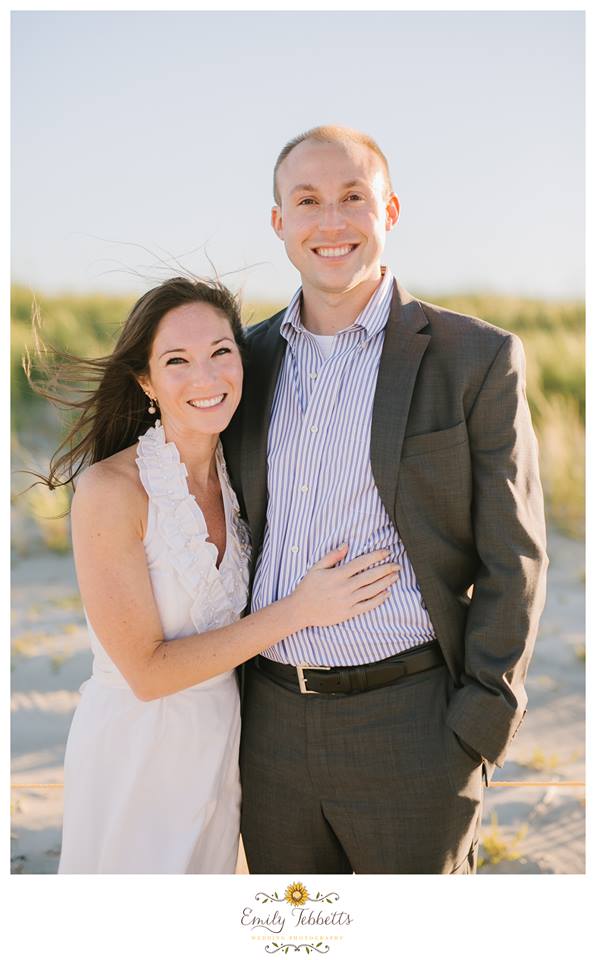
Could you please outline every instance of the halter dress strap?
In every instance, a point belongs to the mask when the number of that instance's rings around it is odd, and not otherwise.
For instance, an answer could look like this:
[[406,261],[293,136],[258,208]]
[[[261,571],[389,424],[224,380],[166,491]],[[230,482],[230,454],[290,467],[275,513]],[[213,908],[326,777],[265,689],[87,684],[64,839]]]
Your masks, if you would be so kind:
[[175,444],[166,441],[164,428],[158,419],[154,426],[139,438],[136,461],[141,482],[154,509],[157,531],[167,551],[167,558],[192,600],[190,615],[197,632],[213,629],[238,617],[246,605],[248,586],[248,562],[250,555],[250,540],[247,527],[239,515],[238,502],[230,485],[220,444],[215,452],[226,516],[226,550],[219,569],[217,565],[218,549],[208,538],[209,533],[202,510],[189,490],[187,479],[188,473]]

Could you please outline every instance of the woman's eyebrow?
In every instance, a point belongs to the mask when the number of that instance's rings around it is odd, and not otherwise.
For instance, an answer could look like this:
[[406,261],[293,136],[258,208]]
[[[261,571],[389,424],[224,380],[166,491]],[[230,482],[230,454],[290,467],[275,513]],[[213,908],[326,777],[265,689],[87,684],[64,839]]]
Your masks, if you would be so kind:
[[169,353],[174,353],[187,352],[185,348],[171,348],[161,353],[160,358]]
[[[187,352],[187,348],[169,348],[160,355],[160,359],[169,353],[178,353]],[[226,336],[212,341],[211,346],[213,346],[226,340],[233,342],[233,338]]]

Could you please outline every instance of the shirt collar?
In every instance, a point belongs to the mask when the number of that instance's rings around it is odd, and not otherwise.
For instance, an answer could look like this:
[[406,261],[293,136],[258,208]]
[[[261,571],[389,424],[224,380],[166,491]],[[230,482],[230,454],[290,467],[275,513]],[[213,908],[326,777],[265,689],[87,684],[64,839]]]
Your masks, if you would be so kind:
[[[349,329],[359,328],[364,330],[366,334],[365,339],[369,339],[386,325],[389,315],[389,310],[393,289],[393,276],[391,271],[388,267],[382,266],[382,280],[363,309]],[[292,330],[303,335],[306,331],[302,324],[301,319],[302,287],[299,287],[293,296],[285,312],[280,328],[280,333],[286,340],[293,339]]]

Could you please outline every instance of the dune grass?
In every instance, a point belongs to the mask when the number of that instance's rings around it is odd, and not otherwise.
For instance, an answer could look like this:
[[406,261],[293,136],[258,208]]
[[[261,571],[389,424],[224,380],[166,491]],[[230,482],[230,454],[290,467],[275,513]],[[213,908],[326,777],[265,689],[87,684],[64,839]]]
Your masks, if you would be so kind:
[[[549,520],[570,536],[583,537],[585,510],[585,409],[584,304],[580,302],[556,302],[488,295],[431,296],[417,290],[420,297],[481,318],[521,336],[527,359],[527,394],[540,447],[541,469]],[[33,346],[32,321],[33,295],[24,287],[12,288],[12,338],[11,343],[13,466],[17,469],[28,463],[42,464],[57,441],[63,425],[57,413],[31,391],[22,368],[22,355]],[[116,297],[101,295],[73,296],[37,297],[44,339],[58,349],[91,358],[109,353],[135,297]],[[17,511],[28,515],[45,545],[57,550],[68,549],[68,520],[49,520],[68,509],[68,493],[65,489],[52,494],[37,486],[29,494],[16,498]],[[281,303],[254,302],[243,305],[243,317],[246,324],[256,323],[282,307]],[[19,481],[15,485],[19,491],[27,484]]]
[[495,865],[505,861],[511,861],[520,860],[522,856],[520,845],[526,837],[528,832],[528,824],[524,822],[514,836],[505,836],[498,822],[497,813],[492,811],[490,828],[483,831],[481,835],[481,852],[478,859],[478,870],[482,870],[485,866]]

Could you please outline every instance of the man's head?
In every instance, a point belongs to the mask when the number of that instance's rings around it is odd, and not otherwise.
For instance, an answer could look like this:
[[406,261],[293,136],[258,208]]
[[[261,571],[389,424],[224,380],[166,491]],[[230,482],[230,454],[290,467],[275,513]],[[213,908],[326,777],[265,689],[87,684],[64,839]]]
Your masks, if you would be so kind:
[[343,294],[364,282],[377,281],[380,277],[381,258],[387,233],[396,224],[399,214],[399,202],[392,189],[386,159],[377,144],[365,135],[346,127],[317,127],[289,142],[280,153],[275,167],[274,186],[276,200],[271,219],[273,228],[285,245],[289,259],[300,272],[304,292],[318,291],[323,294]]
[[277,181],[279,167],[293,150],[301,143],[308,140],[316,143],[357,144],[367,147],[377,156],[384,178],[387,197],[391,196],[393,192],[387,159],[374,139],[361,131],[338,125],[326,125],[316,127],[298,135],[287,142],[280,152],[274,166],[273,183],[273,191],[275,204],[281,206],[281,200]]

